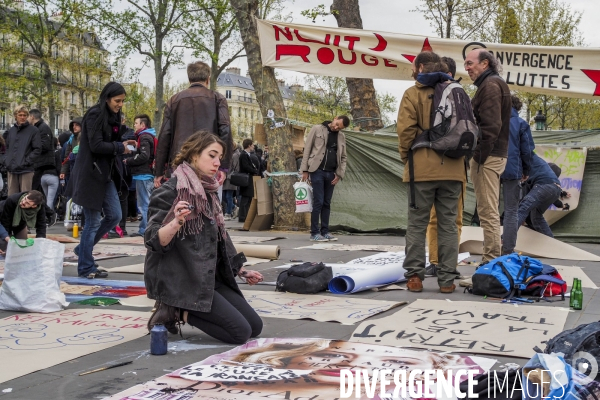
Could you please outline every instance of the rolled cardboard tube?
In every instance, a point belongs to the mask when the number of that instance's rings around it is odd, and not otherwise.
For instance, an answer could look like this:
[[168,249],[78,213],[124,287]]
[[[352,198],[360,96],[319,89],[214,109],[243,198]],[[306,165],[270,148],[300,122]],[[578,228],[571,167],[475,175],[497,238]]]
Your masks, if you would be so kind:
[[252,257],[269,259],[274,260],[279,259],[280,253],[280,247],[276,245],[258,245],[250,244],[234,243],[235,248],[238,252],[242,252],[248,257]]

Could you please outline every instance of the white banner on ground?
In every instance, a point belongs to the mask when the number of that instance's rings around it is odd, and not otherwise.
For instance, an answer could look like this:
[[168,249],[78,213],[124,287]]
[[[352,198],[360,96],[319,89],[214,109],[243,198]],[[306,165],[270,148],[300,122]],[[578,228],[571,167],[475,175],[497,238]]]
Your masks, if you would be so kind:
[[345,77],[383,79],[412,80],[411,64],[420,51],[433,51],[440,55],[453,58],[458,66],[457,75],[467,82],[471,82],[462,65],[466,54],[475,47],[485,48],[494,53],[502,65],[504,78],[511,88],[528,92],[582,98],[593,98],[600,95],[600,68],[598,64],[600,49],[596,48],[533,46],[474,42],[376,31],[294,24],[277,21],[257,20],[263,65],[311,74]]

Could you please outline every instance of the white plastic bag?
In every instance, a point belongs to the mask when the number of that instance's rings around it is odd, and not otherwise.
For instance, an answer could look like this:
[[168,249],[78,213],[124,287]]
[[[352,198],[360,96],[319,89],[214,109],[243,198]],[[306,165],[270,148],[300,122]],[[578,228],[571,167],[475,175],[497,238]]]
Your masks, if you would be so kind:
[[305,181],[301,181],[293,184],[295,195],[296,209],[296,213],[312,212],[312,204],[313,198],[312,187]]
[[0,289],[0,309],[15,311],[37,312],[46,313],[60,311],[68,305],[64,295],[60,290],[60,283],[63,267],[63,261],[65,245],[49,239],[37,238],[25,240],[11,239],[8,245],[6,255],[4,281]]

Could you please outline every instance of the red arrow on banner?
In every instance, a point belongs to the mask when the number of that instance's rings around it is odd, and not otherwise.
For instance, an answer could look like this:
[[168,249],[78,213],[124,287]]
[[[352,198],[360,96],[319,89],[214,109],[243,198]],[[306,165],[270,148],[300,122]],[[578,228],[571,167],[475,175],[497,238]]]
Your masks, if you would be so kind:
[[[427,37],[424,41],[421,51],[421,52],[428,51],[432,52],[433,50],[428,40],[428,38]],[[412,63],[413,63],[416,56],[414,55],[402,54],[402,56],[403,56]]]
[[594,92],[593,95],[596,96],[600,96],[600,70],[586,70],[582,69],[581,71],[585,73],[595,84],[596,82],[596,87]]

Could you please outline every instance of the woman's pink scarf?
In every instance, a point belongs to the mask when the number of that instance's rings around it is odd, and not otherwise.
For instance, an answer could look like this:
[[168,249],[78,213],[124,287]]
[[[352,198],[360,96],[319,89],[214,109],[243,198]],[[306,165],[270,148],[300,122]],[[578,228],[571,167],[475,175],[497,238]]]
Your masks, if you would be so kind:
[[[200,178],[195,170],[185,161],[176,168],[172,175],[177,178],[177,196],[163,223],[165,225],[175,219],[175,206],[180,201],[185,201],[195,207],[190,214],[183,227],[183,235],[189,235],[200,234],[203,228],[203,215],[210,219],[214,219],[223,238],[227,237],[222,210],[217,193],[219,184],[214,177],[202,175]],[[211,195],[211,202],[212,206],[209,205],[207,195]]]

